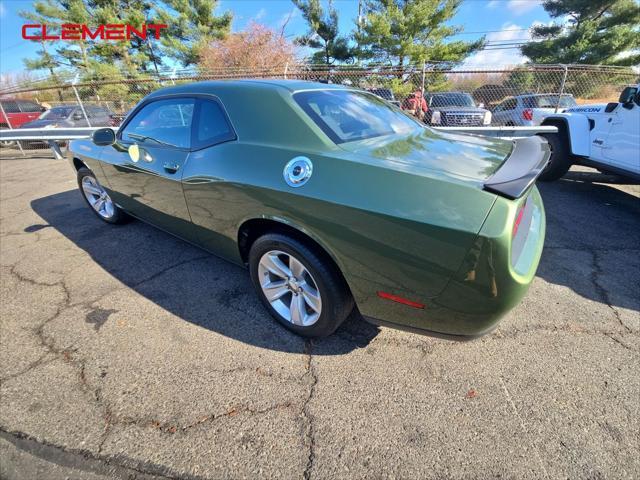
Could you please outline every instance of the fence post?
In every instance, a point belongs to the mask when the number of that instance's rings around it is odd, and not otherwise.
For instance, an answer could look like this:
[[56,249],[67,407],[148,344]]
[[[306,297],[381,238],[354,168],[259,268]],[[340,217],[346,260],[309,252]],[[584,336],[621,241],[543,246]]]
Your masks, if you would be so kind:
[[284,79],[286,80],[287,78],[289,62],[287,61],[285,65],[284,74]]
[[75,85],[78,78],[77,75],[72,82],[72,88],[73,90],[78,103],[79,104],[85,119],[88,127],[92,126],[90,122],[78,92]]
[[426,60],[423,60],[422,71],[421,85],[421,89],[422,97],[424,98],[425,89],[425,85],[426,65]]
[[565,85],[568,74],[568,66],[566,65],[562,65],[564,69],[563,77],[561,83],[560,90],[556,104],[555,112],[553,113],[557,113],[559,109],[560,101],[561,103],[561,98],[564,92]]
[[[0,111],[2,115],[6,121],[7,125],[11,131],[12,130],[13,130],[10,120],[5,111],[3,105],[2,107],[2,102],[0,102]],[[20,141],[16,141],[17,144],[23,156],[27,156],[26,155],[23,149]]]

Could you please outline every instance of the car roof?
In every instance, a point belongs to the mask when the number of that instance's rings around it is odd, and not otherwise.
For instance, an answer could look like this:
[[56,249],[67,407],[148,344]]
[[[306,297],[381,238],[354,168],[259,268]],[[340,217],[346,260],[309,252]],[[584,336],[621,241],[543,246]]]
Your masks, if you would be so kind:
[[[530,97],[549,96],[557,96],[560,94],[556,93],[534,93],[530,94],[522,94],[515,97]],[[574,96],[570,93],[563,93],[562,96]]]
[[297,80],[271,79],[234,79],[232,80],[222,80],[195,82],[170,87],[157,90],[149,96],[153,96],[167,94],[189,93],[194,90],[201,91],[205,91],[209,88],[214,89],[237,89],[239,94],[243,90],[266,89],[283,89],[293,93],[294,92],[308,90],[351,90],[354,88],[345,85]]

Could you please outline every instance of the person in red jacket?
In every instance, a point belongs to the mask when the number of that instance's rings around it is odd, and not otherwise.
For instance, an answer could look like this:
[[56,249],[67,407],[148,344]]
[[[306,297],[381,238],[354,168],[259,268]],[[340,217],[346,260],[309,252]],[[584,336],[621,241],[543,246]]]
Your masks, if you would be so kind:
[[410,94],[404,101],[402,105],[402,109],[409,112],[420,120],[423,120],[428,108],[426,101],[421,91],[417,91]]

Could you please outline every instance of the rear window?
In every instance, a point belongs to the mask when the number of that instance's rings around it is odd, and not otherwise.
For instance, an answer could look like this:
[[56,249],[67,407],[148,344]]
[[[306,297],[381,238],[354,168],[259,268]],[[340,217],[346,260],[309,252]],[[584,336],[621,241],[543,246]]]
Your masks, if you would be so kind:
[[432,96],[430,102],[430,106],[435,107],[475,107],[475,104],[471,95],[462,93],[453,93],[449,94],[441,94]]
[[348,90],[320,90],[295,93],[294,98],[312,120],[337,144],[382,136],[397,133],[408,133],[420,127],[419,123],[378,97],[367,93]]
[[42,113],[39,118],[42,119],[67,119],[76,108],[72,106],[61,106],[59,107],[55,107]]
[[[554,108],[558,106],[562,108],[568,108],[576,105],[575,99],[569,95],[564,95],[560,97],[557,95],[542,95],[540,96],[526,97],[523,102],[525,107],[530,108]],[[559,98],[559,104],[557,103]]]
[[18,101],[19,106],[21,111],[24,112],[40,112],[42,111],[42,107],[38,104],[33,102],[27,101]]
[[4,112],[7,113],[19,113],[20,111],[17,102],[13,101],[3,101],[1,102]]

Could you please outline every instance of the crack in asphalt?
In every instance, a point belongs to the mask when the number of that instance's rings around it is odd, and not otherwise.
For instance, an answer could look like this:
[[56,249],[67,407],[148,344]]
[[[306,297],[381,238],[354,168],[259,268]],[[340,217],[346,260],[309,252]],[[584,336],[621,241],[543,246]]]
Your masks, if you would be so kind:
[[[316,420],[311,411],[311,403],[315,396],[318,385],[318,375],[313,353],[314,343],[307,339],[304,349],[304,374],[296,379],[308,385],[308,391],[301,405],[298,400],[279,403],[259,409],[243,404],[232,407],[224,411],[200,417],[183,424],[146,417],[142,418],[117,417],[105,396],[104,386],[99,376],[94,387],[88,381],[85,368],[89,359],[79,358],[78,349],[71,346],[63,347],[57,344],[54,333],[47,335],[45,331],[48,325],[70,308],[79,306],[90,309],[106,297],[118,291],[134,289],[161,276],[171,270],[192,262],[209,258],[209,254],[183,260],[168,266],[131,285],[123,285],[105,292],[93,300],[71,303],[71,294],[65,282],[68,272],[55,272],[63,277],[57,282],[40,282],[18,272],[19,263],[26,259],[21,258],[12,265],[7,265],[10,273],[20,281],[42,287],[57,287],[63,290],[63,298],[58,301],[55,312],[33,330],[46,352],[22,370],[1,378],[0,382],[16,378],[34,369],[60,359],[76,367],[79,388],[89,394],[95,403],[104,413],[104,431],[100,439],[97,452],[69,449],[42,441],[21,432],[10,432],[0,425],[0,437],[29,452],[46,446],[49,455],[41,457],[49,461],[59,455],[80,463],[91,463],[92,467],[85,467],[90,471],[101,471],[102,466],[119,469],[118,473],[127,473],[126,478],[139,474],[155,478],[199,480],[204,477],[178,473],[169,467],[131,458],[124,455],[104,455],[104,446],[117,425],[132,425],[156,429],[165,434],[171,435],[181,432],[188,432],[201,425],[237,415],[260,415],[279,409],[295,408],[302,422],[302,441],[308,451],[306,464],[301,476],[306,480],[311,478],[316,460]],[[629,336],[638,336],[623,321],[618,310],[611,302],[610,293],[600,282],[602,272],[598,252],[617,251],[640,252],[639,248],[609,248],[544,246],[548,250],[558,249],[590,252],[593,256],[593,266],[591,280],[597,293],[612,311],[625,331],[618,333],[606,331],[577,331],[570,326],[548,327],[535,325],[524,329],[497,333],[486,337],[487,341],[499,339],[500,335],[514,337],[536,331],[593,335],[604,335],[628,350],[638,351],[621,340]],[[337,331],[336,335],[360,347],[375,346],[397,346],[420,351],[422,355],[433,354],[433,346],[446,342],[377,336],[370,341],[364,334]],[[500,378],[505,394],[525,433],[527,429],[501,376]],[[214,370],[222,374],[252,370],[261,375],[260,367],[238,367],[229,369]],[[34,243],[56,239],[48,237],[40,238],[40,231],[28,232],[35,237]],[[9,232],[0,236],[22,236],[28,233]],[[543,469],[547,474],[535,444],[534,449]],[[28,247],[22,244],[16,250]]]
[[228,418],[243,414],[255,415],[259,415],[271,412],[271,411],[285,409],[293,407],[293,402],[289,401],[275,404],[258,410],[247,405],[240,405],[232,407],[222,412],[203,416],[191,422],[184,425],[174,422],[161,421],[153,418],[139,418],[123,417],[112,422],[112,425],[129,426],[133,425],[145,428],[151,428],[167,434],[175,434],[181,432],[186,432],[202,424],[214,422],[223,418]]
[[310,480],[311,474],[314,465],[315,457],[315,429],[314,418],[310,411],[310,403],[314,396],[318,381],[317,373],[315,369],[313,358],[313,341],[308,339],[305,343],[305,355],[306,353],[305,372],[303,378],[306,377],[310,383],[309,388],[309,393],[302,406],[301,414],[305,424],[304,437],[304,442],[308,449],[307,463],[303,472],[303,480]]
[[109,478],[123,478],[141,480],[155,480],[159,479],[180,480],[205,480],[206,477],[182,473],[178,473],[167,467],[149,462],[139,462],[124,456],[106,456],[94,453],[86,449],[70,449],[37,439],[25,433],[6,430],[4,427],[0,426],[0,438],[10,442],[16,448],[33,456],[64,467],[105,476]]
[[631,333],[632,329],[625,324],[621,317],[619,310],[611,302],[609,291],[597,281],[603,272],[600,263],[597,251],[594,249],[590,251],[592,255],[593,268],[591,274],[591,280],[597,293],[606,304],[613,312],[617,320],[627,333]]
[[[529,432],[522,417],[519,412],[502,376],[498,376],[499,379],[507,400],[519,422],[522,429],[525,435],[529,435]],[[535,453],[541,468],[544,473],[546,478],[551,478],[546,468],[539,451],[535,441],[531,440],[531,444]]]
[[625,343],[621,340],[614,335],[616,334],[610,333],[605,333],[603,334],[612,340],[626,349],[636,353],[640,353],[640,349],[632,347],[632,346]]

